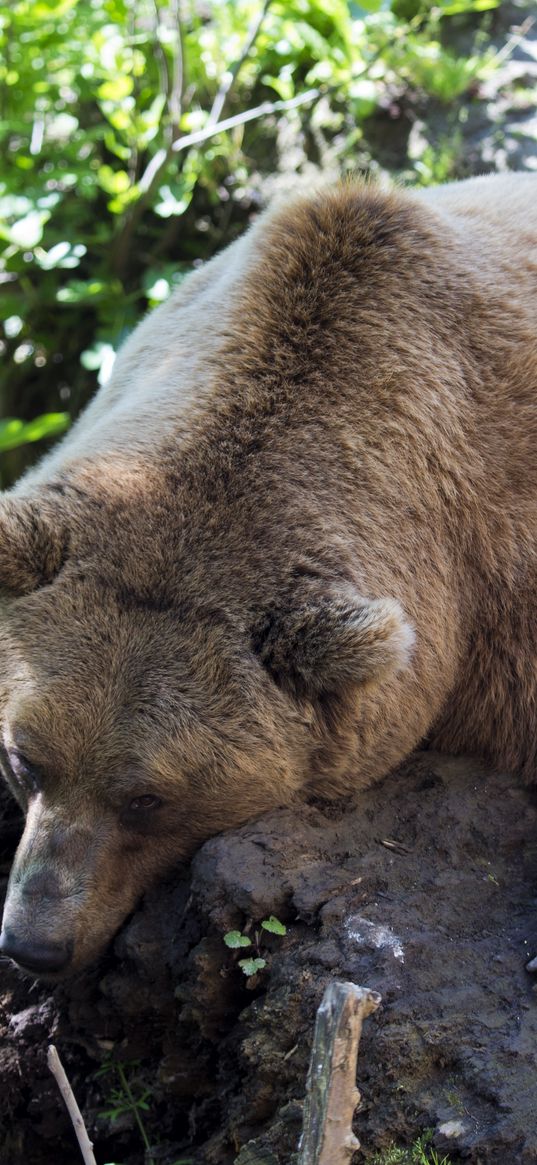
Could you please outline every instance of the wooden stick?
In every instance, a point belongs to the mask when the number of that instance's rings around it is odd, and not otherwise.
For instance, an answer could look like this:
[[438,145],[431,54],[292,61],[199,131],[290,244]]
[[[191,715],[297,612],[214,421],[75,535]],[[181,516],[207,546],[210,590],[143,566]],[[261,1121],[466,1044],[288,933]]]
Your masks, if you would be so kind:
[[336,981],[328,986],[318,1009],[306,1089],[303,1132],[299,1147],[298,1165],[348,1165],[353,1153],[361,1146],[352,1132],[353,1111],[361,1098],[356,1085],[356,1068],[358,1049],[364,1018],[377,1009],[382,997],[377,993],[350,983]]
[[70,1084],[55,1046],[51,1044],[48,1049],[47,1060],[48,1066],[56,1081],[64,1101],[76,1135],[83,1159],[85,1165],[97,1165],[93,1150],[93,1146],[90,1140],[79,1108]]

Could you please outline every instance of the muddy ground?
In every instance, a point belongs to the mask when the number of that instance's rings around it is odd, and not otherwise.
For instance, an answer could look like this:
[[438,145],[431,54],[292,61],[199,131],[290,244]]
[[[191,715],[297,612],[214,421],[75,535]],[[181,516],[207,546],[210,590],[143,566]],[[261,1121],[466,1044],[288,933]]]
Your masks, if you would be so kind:
[[[80,1159],[58,1094],[44,1063],[49,1038],[56,1040],[85,1114],[99,1164],[143,1165],[145,1146],[132,1112],[101,1115],[125,1102],[125,1080],[136,1100],[148,1091],[141,1117],[155,1163],[207,1165],[292,1165],[295,1158],[315,1011],[330,978],[349,980],[381,991],[383,1006],[366,1022],[359,1060],[360,1105],[354,1128],[362,1143],[355,1165],[392,1142],[404,1145],[425,1129],[435,1129],[434,1143],[455,1161],[482,1165],[526,1165],[537,1160],[537,995],[524,963],[537,949],[537,797],[508,778],[485,772],[476,763],[423,752],[376,789],[360,795],[355,806],[313,804],[295,812],[280,810],[205,844],[188,870],[148,896],[99,965],[66,987],[47,990],[24,979],[6,963],[1,969],[0,1030],[0,1160],[3,1165],[79,1165]],[[267,966],[248,981],[237,962],[249,952],[228,950],[222,936],[233,928],[247,933]],[[260,931],[258,924],[272,914],[288,925],[285,937]],[[16,836],[9,811],[4,822],[3,854],[6,864]]]

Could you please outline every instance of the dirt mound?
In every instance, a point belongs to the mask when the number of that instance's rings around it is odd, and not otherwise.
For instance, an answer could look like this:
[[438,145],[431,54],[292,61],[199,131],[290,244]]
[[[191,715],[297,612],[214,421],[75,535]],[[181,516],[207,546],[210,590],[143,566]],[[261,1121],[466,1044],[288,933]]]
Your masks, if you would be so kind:
[[[80,1159],[44,1058],[49,1037],[55,1038],[88,1121],[98,1161],[142,1165],[144,1146],[135,1108],[155,1162],[213,1165],[292,1165],[296,1151],[315,1010],[330,978],[350,980],[381,992],[384,1004],[365,1026],[358,1065],[362,1104],[354,1123],[363,1148],[357,1162],[392,1142],[405,1144],[426,1128],[435,1128],[435,1143],[455,1161],[484,1165],[526,1165],[537,1160],[536,1072],[537,1068],[537,1001],[524,962],[536,950],[537,801],[510,778],[486,773],[474,763],[423,753],[352,806],[312,804],[297,812],[281,810],[205,844],[188,870],[150,894],[117,939],[114,950],[100,965],[54,993],[30,983],[4,964],[0,997],[0,1162],[11,1165],[79,1165]],[[234,929],[250,938],[251,946],[229,950],[223,936]],[[259,924],[272,915],[288,926],[286,935],[270,933]],[[267,964],[248,978],[238,963],[249,956]],[[12,814],[4,822],[4,859],[14,843]]]

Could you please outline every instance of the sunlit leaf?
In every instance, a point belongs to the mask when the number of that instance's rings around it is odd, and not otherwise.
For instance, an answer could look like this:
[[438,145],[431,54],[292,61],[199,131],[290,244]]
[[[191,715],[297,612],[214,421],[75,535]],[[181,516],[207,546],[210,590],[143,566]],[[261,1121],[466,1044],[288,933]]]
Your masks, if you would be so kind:
[[36,245],[42,238],[44,225],[50,217],[49,212],[34,210],[21,219],[12,224],[9,228],[0,229],[0,233],[21,248],[30,249]]
[[97,342],[92,349],[87,349],[81,354],[80,361],[83,367],[90,371],[97,371],[99,383],[103,384],[109,379],[116,357],[116,353],[114,348],[110,343],[102,342]]
[[438,7],[444,16],[468,12],[476,12],[489,10],[499,7],[500,0],[446,0],[446,3],[442,0],[438,0]]
[[61,141],[70,138],[77,128],[79,123],[77,118],[63,111],[47,121],[45,128],[45,135],[48,141]]
[[130,186],[130,180],[128,174],[123,170],[114,170],[110,165],[102,165],[98,171],[98,178],[99,184],[107,193],[116,195],[126,192]]
[[165,278],[158,278],[151,286],[147,288],[146,293],[148,300],[152,303],[158,303],[163,302],[169,297],[171,289],[170,284]]
[[17,315],[5,317],[3,324],[5,335],[9,338],[14,338],[18,336],[23,326],[23,319]]
[[109,290],[108,286],[105,282],[98,280],[73,280],[68,286],[59,289],[57,293],[57,298],[59,302],[70,304],[74,304],[88,301],[107,294]]
[[155,213],[163,218],[167,218],[173,215],[180,215],[184,214],[191,202],[193,190],[187,187],[180,197],[176,197],[169,186],[164,186],[159,189],[160,200],[154,207]]
[[106,81],[97,89],[97,95],[102,101],[120,102],[127,96],[132,93],[134,84],[132,76],[121,75],[112,80]]
[[59,435],[67,429],[70,423],[70,416],[66,413],[49,413],[38,417],[31,421],[26,423],[18,419],[12,418],[0,421],[0,451],[5,452],[19,447],[24,444]]
[[58,243],[47,252],[38,246],[35,251],[35,258],[40,267],[45,270],[51,270],[57,267],[64,268],[62,269],[76,267],[86,252],[87,248],[82,244],[73,245],[66,241]]

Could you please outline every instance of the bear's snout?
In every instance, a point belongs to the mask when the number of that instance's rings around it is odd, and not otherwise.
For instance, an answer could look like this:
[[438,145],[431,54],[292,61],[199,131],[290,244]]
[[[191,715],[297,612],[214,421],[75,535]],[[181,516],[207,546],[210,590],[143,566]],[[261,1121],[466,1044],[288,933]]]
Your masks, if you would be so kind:
[[65,972],[68,968],[72,958],[73,948],[73,941],[62,943],[23,939],[8,929],[4,928],[0,936],[0,953],[12,959],[22,970],[39,975],[57,975]]
[[0,954],[10,958],[23,970],[40,976],[59,975],[68,971],[73,956],[74,942],[69,896],[62,893],[58,876],[52,868],[44,867],[37,870],[30,868],[27,872],[19,866],[15,877],[9,886],[4,910],[3,925],[0,937]]

